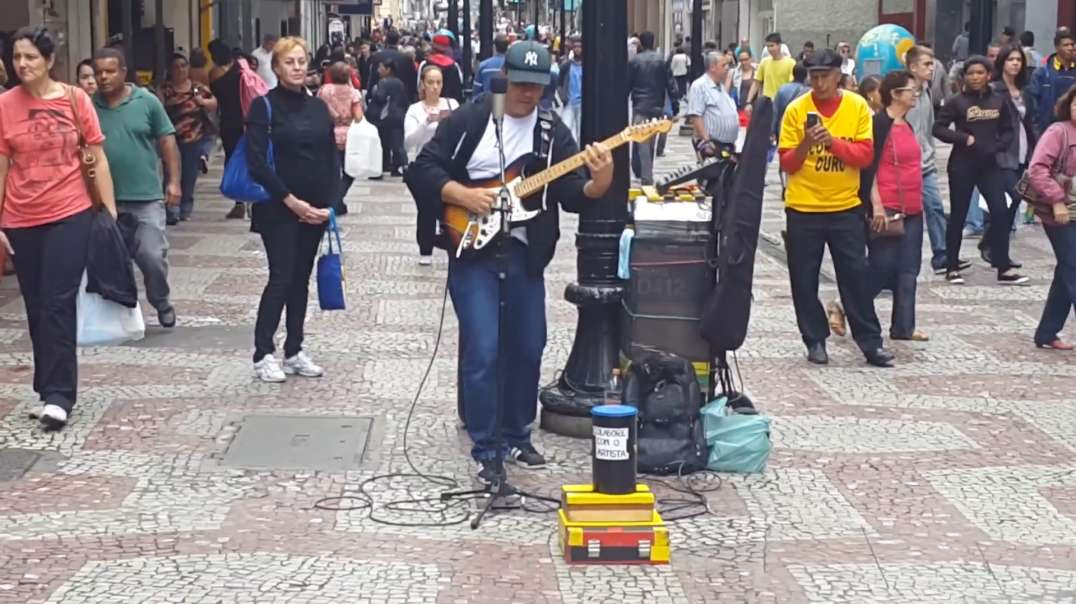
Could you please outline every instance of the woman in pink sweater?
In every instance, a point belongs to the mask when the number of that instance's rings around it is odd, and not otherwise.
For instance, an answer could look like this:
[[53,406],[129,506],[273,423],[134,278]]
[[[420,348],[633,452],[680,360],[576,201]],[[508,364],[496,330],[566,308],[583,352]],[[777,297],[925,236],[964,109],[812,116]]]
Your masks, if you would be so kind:
[[[1076,307],[1076,223],[1071,222],[1071,214],[1076,208],[1076,191],[1073,187],[1073,178],[1076,171],[1076,87],[1072,87],[1057,103],[1056,110],[1058,121],[1049,126],[1040,139],[1029,166],[1031,184],[1039,194],[1040,202],[1033,207],[1041,220],[1048,238],[1054,250],[1057,264],[1042,316],[1034,337],[1035,344],[1042,348],[1070,351],[1075,347],[1060,338],[1059,334],[1066,320]],[[1059,158],[1063,158],[1063,164],[1055,174]]]

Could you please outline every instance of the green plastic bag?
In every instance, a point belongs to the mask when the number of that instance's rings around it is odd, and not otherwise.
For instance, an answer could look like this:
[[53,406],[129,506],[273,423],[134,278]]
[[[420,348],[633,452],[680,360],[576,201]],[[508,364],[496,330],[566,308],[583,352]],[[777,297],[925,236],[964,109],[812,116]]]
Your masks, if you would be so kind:
[[721,396],[705,406],[701,410],[706,443],[709,448],[707,468],[714,471],[740,473],[758,473],[763,471],[772,448],[770,437],[770,418],[765,415],[736,413],[727,408],[728,397]]

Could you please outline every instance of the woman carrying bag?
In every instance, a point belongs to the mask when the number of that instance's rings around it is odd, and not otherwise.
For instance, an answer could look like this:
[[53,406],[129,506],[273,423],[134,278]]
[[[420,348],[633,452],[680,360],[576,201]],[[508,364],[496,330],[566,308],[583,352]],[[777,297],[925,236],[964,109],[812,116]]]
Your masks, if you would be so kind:
[[[405,116],[404,129],[404,140],[410,162],[414,160],[425,144],[432,139],[440,122],[460,105],[455,100],[442,97],[443,76],[440,67],[428,63],[422,70],[420,84],[420,100],[410,106]],[[435,244],[437,216],[419,212],[416,235],[420,253],[418,264],[428,266],[432,264],[432,252]],[[417,200],[416,205],[421,207]]]
[[[319,378],[324,372],[302,350],[310,275],[332,206],[339,200],[340,158],[334,131],[335,124],[324,101],[309,95],[303,85],[307,77],[308,49],[306,42],[299,37],[284,37],[277,42],[272,52],[272,66],[278,77],[278,86],[252,103],[246,130],[248,150],[247,162],[251,177],[268,192],[268,201],[252,204],[252,229],[261,236],[268,260],[269,280],[261,296],[255,329],[254,371],[257,378],[266,382],[284,382],[288,374]],[[287,312],[283,370],[274,356],[274,337],[286,306]],[[270,144],[275,158],[275,168],[267,161]]]
[[916,104],[921,91],[911,73],[903,70],[888,73],[879,87],[880,98],[883,108],[875,115],[873,124],[875,157],[872,167],[861,174],[861,196],[871,209],[871,232],[868,260],[874,280],[874,298],[884,289],[893,291],[893,306],[889,338],[896,340],[927,341],[929,336],[916,328],[915,308],[918,277],[921,265],[924,221],[923,216],[921,152],[915,133],[904,117]]
[[1037,143],[1028,171],[1028,178],[1034,194],[1026,197],[1041,222],[1055,254],[1056,268],[1039,324],[1034,335],[1034,341],[1037,347],[1062,351],[1072,351],[1075,346],[1059,337],[1067,319],[1076,309],[1076,224],[1071,220],[1076,207],[1076,194],[1073,187],[1073,179],[1076,174],[1076,88],[1072,87],[1056,104],[1056,116],[1058,121],[1049,126]]
[[25,27],[14,35],[13,63],[22,84],[0,96],[0,247],[12,255],[27,315],[34,358],[33,386],[42,404],[31,411],[31,417],[39,418],[44,428],[54,430],[64,427],[77,398],[77,298],[87,262],[90,233],[94,215],[94,195],[114,218],[116,213],[111,176],[102,146],[104,139],[93,105],[85,91],[56,82],[48,75],[54,63],[55,40],[45,27]]
[[[347,142],[348,130],[353,122],[358,122],[363,119],[362,98],[361,92],[350,81],[351,67],[343,61],[337,61],[330,66],[326,73],[326,82],[319,88],[317,96],[325,102],[333,119],[335,140],[340,156],[340,165],[343,169]],[[333,204],[337,216],[346,215],[348,211],[344,199],[355,179],[341,169],[341,182],[339,199]]]

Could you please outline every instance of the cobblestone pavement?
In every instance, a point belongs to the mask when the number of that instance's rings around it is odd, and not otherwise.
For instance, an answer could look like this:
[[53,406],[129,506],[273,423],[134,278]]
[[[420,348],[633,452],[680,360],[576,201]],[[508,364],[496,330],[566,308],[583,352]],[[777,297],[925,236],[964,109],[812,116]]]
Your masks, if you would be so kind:
[[[170,335],[152,325],[139,346],[82,350],[81,399],[67,431],[45,435],[25,416],[32,398],[30,346],[13,278],[0,288],[0,602],[930,602],[1074,602],[1076,592],[1076,356],[1033,349],[1031,339],[1054,262],[1038,228],[1021,228],[1014,253],[1033,278],[1030,288],[999,288],[980,262],[965,287],[949,287],[931,273],[922,276],[918,310],[930,343],[892,343],[899,365],[888,371],[868,368],[849,340],[834,338],[829,367],[808,366],[796,330],[782,253],[766,245],[758,257],[752,327],[738,361],[750,395],[774,420],[775,451],[764,475],[726,478],[708,497],[713,514],[672,524],[672,564],[665,567],[569,567],[556,554],[553,516],[518,512],[491,516],[478,532],[459,524],[443,529],[420,526],[441,518],[383,505],[395,499],[434,496],[440,488],[405,476],[370,486],[380,524],[366,510],[328,511],[312,507],[321,497],[358,494],[364,480],[382,472],[409,472],[402,453],[409,401],[433,349],[446,265],[442,256],[430,267],[416,266],[412,203],[398,179],[358,183],[350,193],[351,214],[344,219],[350,311],[339,313],[310,312],[308,351],[329,369],[326,378],[269,385],[254,383],[250,373],[251,330],[266,272],[261,244],[241,223],[222,219],[229,206],[212,192],[220,170],[202,179],[194,220],[170,230],[172,281],[180,324]],[[246,418],[266,415],[373,418],[361,464],[348,472],[237,467],[230,455]],[[456,323],[449,311],[441,351],[408,433],[411,458],[425,471],[451,475],[469,487],[468,441],[455,422]],[[546,380],[563,366],[570,348],[576,314],[560,295],[574,276],[574,217],[570,217],[548,278],[549,344],[543,366]],[[537,432],[537,443],[553,460],[548,470],[513,475],[525,487],[552,495],[560,484],[589,480],[588,443]],[[778,242],[782,219],[775,177],[771,177],[764,226],[767,241]],[[687,162],[686,140],[673,137],[662,170]],[[891,303],[878,301],[885,324]],[[287,444],[264,437],[269,448]]]

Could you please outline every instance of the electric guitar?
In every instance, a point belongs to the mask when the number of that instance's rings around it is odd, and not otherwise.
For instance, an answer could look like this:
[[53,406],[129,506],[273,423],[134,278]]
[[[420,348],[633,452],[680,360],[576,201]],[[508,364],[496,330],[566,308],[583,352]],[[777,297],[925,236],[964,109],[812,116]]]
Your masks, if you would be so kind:
[[[486,215],[475,214],[462,207],[445,203],[442,219],[442,229],[457,257],[465,250],[482,249],[500,233],[500,218],[501,206],[507,201],[508,220],[512,224],[526,222],[541,213],[540,204],[533,210],[527,209],[526,200],[538,194],[550,183],[574,171],[585,164],[585,153],[582,151],[533,175],[524,174],[526,166],[534,160],[532,154],[527,154],[505,169],[507,200],[498,199],[494,204],[492,211]],[[629,142],[641,143],[660,133],[668,133],[672,127],[671,119],[655,119],[625,128],[617,135],[602,141],[609,151]],[[498,189],[502,186],[499,177],[487,180],[460,183],[471,188]]]

